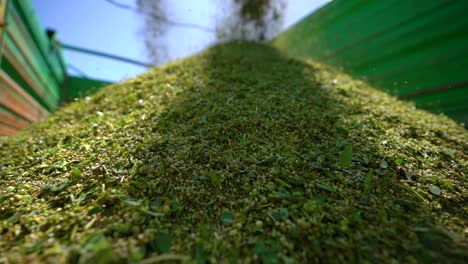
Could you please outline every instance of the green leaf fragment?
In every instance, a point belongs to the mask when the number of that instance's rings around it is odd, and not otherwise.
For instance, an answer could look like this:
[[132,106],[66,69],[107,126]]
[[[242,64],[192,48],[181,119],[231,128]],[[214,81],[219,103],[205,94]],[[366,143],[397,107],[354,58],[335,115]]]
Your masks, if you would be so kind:
[[88,261],[95,263],[111,263],[115,262],[116,257],[113,253],[112,249],[112,245],[110,241],[105,237],[101,234],[99,234],[94,237],[88,241],[87,245],[85,247],[89,250],[93,252],[94,252],[94,256]]
[[421,196],[417,191],[410,187],[404,184],[398,184],[398,186],[400,186],[402,188],[415,195],[415,197],[422,201],[426,200]]
[[241,211],[242,214],[245,214],[250,210],[251,206],[245,206]]
[[158,165],[159,170],[161,173],[165,173],[165,166],[164,162],[161,161]]
[[141,202],[133,200],[125,200],[122,202],[126,205],[133,206],[140,206],[141,204]]
[[316,186],[321,189],[324,190],[331,192],[334,192],[334,189],[331,187],[325,184],[321,183],[317,183]]
[[275,221],[283,221],[287,220],[289,216],[289,212],[287,208],[281,207],[283,208],[281,208],[273,213],[272,215]]
[[261,257],[262,263],[272,264],[273,263],[280,263],[280,259],[278,258],[277,254],[280,249],[280,243],[278,240],[270,247],[265,244],[262,240],[258,240],[253,250],[253,253],[258,255]]
[[87,194],[83,192],[84,193],[80,193],[80,195],[76,198],[72,201],[78,206],[86,199]]
[[410,231],[411,230],[415,232],[428,232],[429,230],[429,228],[425,227],[421,227],[415,226],[417,227],[410,227]]
[[258,240],[253,250],[253,253],[256,254],[262,254],[266,252],[266,248],[264,242],[262,240]]
[[170,235],[166,232],[163,232],[159,233],[155,240],[158,253],[164,254],[165,253],[169,253],[171,249],[171,245],[172,239]]
[[252,178],[256,178],[257,176],[255,172],[249,171],[247,174],[248,177]]
[[163,213],[157,212],[155,212],[145,209],[143,209],[142,211],[149,215],[156,217],[162,217],[166,214]]
[[50,187],[50,190],[54,192],[59,192],[63,190],[67,187],[68,187],[68,186],[70,182],[68,179],[66,179],[62,181],[54,184]]
[[230,225],[234,222],[234,218],[233,215],[227,212],[223,212],[220,216],[221,222],[225,225]]
[[281,216],[282,220],[284,220],[288,219],[289,215],[288,209],[286,208],[280,208],[279,212]]
[[78,168],[74,167],[72,167],[72,172],[75,179],[79,179],[80,178],[82,174],[80,170]]
[[388,168],[388,164],[386,160],[384,160],[386,159],[382,160],[380,164],[380,168],[384,169]]
[[437,196],[439,196],[441,193],[441,191],[439,187],[432,185],[429,187],[429,191],[433,194]]
[[209,177],[210,180],[215,183],[221,183],[223,180],[224,179],[217,174],[210,174]]
[[352,160],[352,147],[351,145],[347,145],[344,150],[341,152],[340,157],[340,162],[339,164],[341,168],[345,168],[349,166]]
[[363,194],[366,196],[368,196],[370,194],[372,181],[373,169],[369,170],[364,179],[364,190]]
[[200,243],[197,243],[195,247],[195,259],[196,263],[201,264],[207,263],[207,254],[203,247],[204,246]]
[[271,164],[276,161],[277,157],[274,155],[269,157],[268,157],[261,161],[257,162],[258,165],[267,165]]
[[286,192],[277,191],[275,192],[274,193],[275,197],[281,199],[287,199],[291,198],[291,195],[290,194]]
[[315,200],[310,200],[306,202],[303,207],[306,212],[311,213],[317,208],[317,204]]
[[442,148],[440,151],[441,154],[450,159],[454,159],[455,157],[455,151],[453,149],[447,148]]
[[207,116],[206,115],[202,115],[200,119],[200,123],[206,123],[207,119]]

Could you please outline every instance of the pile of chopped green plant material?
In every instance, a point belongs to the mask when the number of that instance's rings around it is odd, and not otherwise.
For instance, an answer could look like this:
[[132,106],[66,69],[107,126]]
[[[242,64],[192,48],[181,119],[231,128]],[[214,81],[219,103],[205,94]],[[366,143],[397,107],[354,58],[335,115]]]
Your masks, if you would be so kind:
[[220,262],[307,263],[323,262],[344,263],[406,263],[427,262],[462,263],[467,256],[468,183],[467,176],[468,131],[449,119],[418,110],[410,103],[402,102],[343,74],[313,62],[302,61],[288,57],[271,46],[238,42],[216,46],[193,57],[154,69],[139,77],[107,87],[97,94],[70,104],[52,115],[47,121],[33,126],[16,136],[0,139],[0,263],[140,263],[173,262],[216,263]]

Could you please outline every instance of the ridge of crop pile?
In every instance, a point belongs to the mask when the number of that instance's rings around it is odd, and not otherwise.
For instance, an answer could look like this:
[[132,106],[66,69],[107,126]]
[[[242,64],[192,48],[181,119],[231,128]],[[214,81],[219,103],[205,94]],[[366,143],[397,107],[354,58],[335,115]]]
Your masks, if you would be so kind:
[[220,262],[307,263],[329,262],[338,263],[411,263],[437,261],[461,264],[467,256],[468,183],[467,178],[468,132],[460,125],[442,115],[435,115],[416,109],[413,104],[400,101],[346,75],[315,62],[293,59],[269,45],[235,42],[213,47],[195,56],[154,69],[138,77],[106,87],[98,93],[64,107],[41,123],[33,125],[16,136],[0,138],[0,262],[15,263],[147,263],[165,262],[214,263]]

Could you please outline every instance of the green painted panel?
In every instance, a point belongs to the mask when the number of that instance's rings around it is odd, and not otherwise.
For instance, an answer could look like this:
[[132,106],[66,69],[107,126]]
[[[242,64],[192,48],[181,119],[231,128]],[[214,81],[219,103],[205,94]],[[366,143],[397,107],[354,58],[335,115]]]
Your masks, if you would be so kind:
[[[19,16],[15,16],[16,12],[15,10],[11,10],[7,17],[8,21],[10,25],[7,30],[8,37],[12,40],[11,44],[15,45],[29,63],[28,64],[32,71],[36,73],[41,82],[37,85],[42,85],[47,92],[53,98],[52,100],[58,101],[59,96],[58,81],[55,77],[46,61],[50,57],[43,57],[39,51],[38,48],[32,40],[32,36],[28,34]],[[54,109],[55,109],[57,104],[55,104]]]
[[29,85],[16,70],[15,68],[10,62],[7,58],[3,58],[1,62],[1,67],[4,72],[12,79],[26,92],[34,98],[37,102],[43,106],[43,107],[48,108],[46,103],[43,98],[46,98],[45,95],[38,95],[38,93],[32,88]]
[[109,85],[111,82],[101,80],[97,80],[81,77],[69,76],[67,83],[67,87],[65,91],[65,101],[68,102],[73,100],[76,98],[81,98],[92,94],[96,92],[103,87]]
[[311,58],[342,69],[353,76],[367,81],[376,87],[397,96],[415,101],[418,107],[423,107],[434,112],[443,112],[456,119],[468,123],[467,115],[468,88],[468,63],[468,1],[446,0],[377,1],[357,0],[334,0],[302,20],[276,38],[272,43],[292,55]]
[[[18,129],[24,127],[24,122],[19,121],[11,116],[20,116],[30,121],[37,121],[46,116],[48,112],[58,108],[63,98],[63,89],[67,79],[65,63],[59,43],[56,37],[49,38],[40,24],[32,6],[31,0],[5,0],[0,2],[0,11],[4,9],[5,13],[1,12],[1,22],[6,22],[7,27],[1,27],[0,42],[1,46],[0,53],[0,70],[3,79],[7,80],[10,88],[3,86],[0,92],[0,109],[6,109],[11,115],[4,111],[0,117],[0,123],[8,124],[10,128]],[[0,130],[0,136],[4,132],[10,130]],[[9,101],[8,97],[16,103]]]
[[[58,97],[47,88],[49,83],[50,86],[57,86],[57,84],[52,82],[48,83],[41,81],[38,76],[28,64],[27,60],[12,41],[8,33],[5,37],[4,57],[2,60],[2,68],[12,77],[30,94],[39,102],[47,108],[50,109],[56,109],[58,102]],[[18,64],[17,68],[11,63]]]
[[59,83],[63,82],[65,78],[66,74],[64,64],[64,58],[61,49],[55,48],[51,53],[51,47],[56,46],[54,43],[51,43],[44,30],[41,26],[37,15],[30,0],[11,0],[11,4],[17,12],[28,31],[35,45],[38,49],[42,57],[47,58],[46,62],[49,69],[54,75],[55,81]]

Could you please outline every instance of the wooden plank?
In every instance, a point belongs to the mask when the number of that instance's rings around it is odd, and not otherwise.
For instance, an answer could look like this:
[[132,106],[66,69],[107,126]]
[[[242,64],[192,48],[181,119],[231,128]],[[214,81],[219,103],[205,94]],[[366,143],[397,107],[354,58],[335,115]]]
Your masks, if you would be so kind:
[[0,80],[2,80],[13,90],[19,95],[26,99],[28,103],[37,107],[38,108],[42,109],[42,113],[43,111],[46,116],[48,112],[45,108],[44,108],[33,98],[7,74],[7,73],[0,69]]
[[15,129],[19,130],[23,129],[29,125],[30,123],[19,117],[3,109],[0,109],[0,122],[9,126]]
[[[18,14],[16,10],[13,8],[10,14],[14,24],[14,26],[7,28],[7,32],[11,37],[15,44],[21,51],[25,56],[28,61],[28,63],[40,79],[43,84],[47,84],[42,87],[42,88],[49,93],[58,99],[58,89],[57,91],[51,87],[50,88],[51,84],[58,84],[58,81],[55,75],[51,73],[49,66],[46,62],[47,58],[42,57],[41,53],[33,40],[29,32],[26,28],[23,22],[24,22]],[[14,32],[13,29],[17,29]]]
[[0,92],[0,104],[11,110],[21,116],[30,121],[39,121],[45,118],[49,112],[45,109],[27,93],[13,80],[2,70],[0,70]]
[[9,46],[5,45],[4,59],[7,59],[8,61],[15,69],[21,76],[24,81],[33,89],[37,96],[44,100],[46,96],[44,92],[36,83],[33,79],[33,75],[32,75],[28,72],[27,71],[27,65],[24,65],[21,60],[13,54]]
[[14,128],[7,126],[1,123],[0,124],[0,136],[12,135],[18,132],[18,130]]
[[0,98],[0,104],[5,107],[9,109],[19,115],[31,121],[39,121],[41,118],[38,113],[34,108],[20,100],[9,90],[4,86],[2,85],[0,88],[1,97]]
[[[44,77],[38,74],[36,69],[30,60],[27,53],[23,48],[21,44],[18,44],[11,32],[8,29],[6,32],[7,41],[5,41],[5,50],[4,55],[5,57],[15,69],[34,91],[38,96],[44,100],[51,109],[55,109],[58,103],[58,99],[55,94],[51,92],[47,89],[44,88],[48,86],[41,77]],[[18,49],[18,51],[14,52],[14,48]],[[50,86],[54,85],[56,83],[50,83]]]
[[[6,0],[1,1],[1,0],[0,1],[0,55],[2,54],[4,38],[4,30],[7,24],[6,19],[6,13],[8,1]],[[0,62],[1,60],[1,55],[0,57]]]

